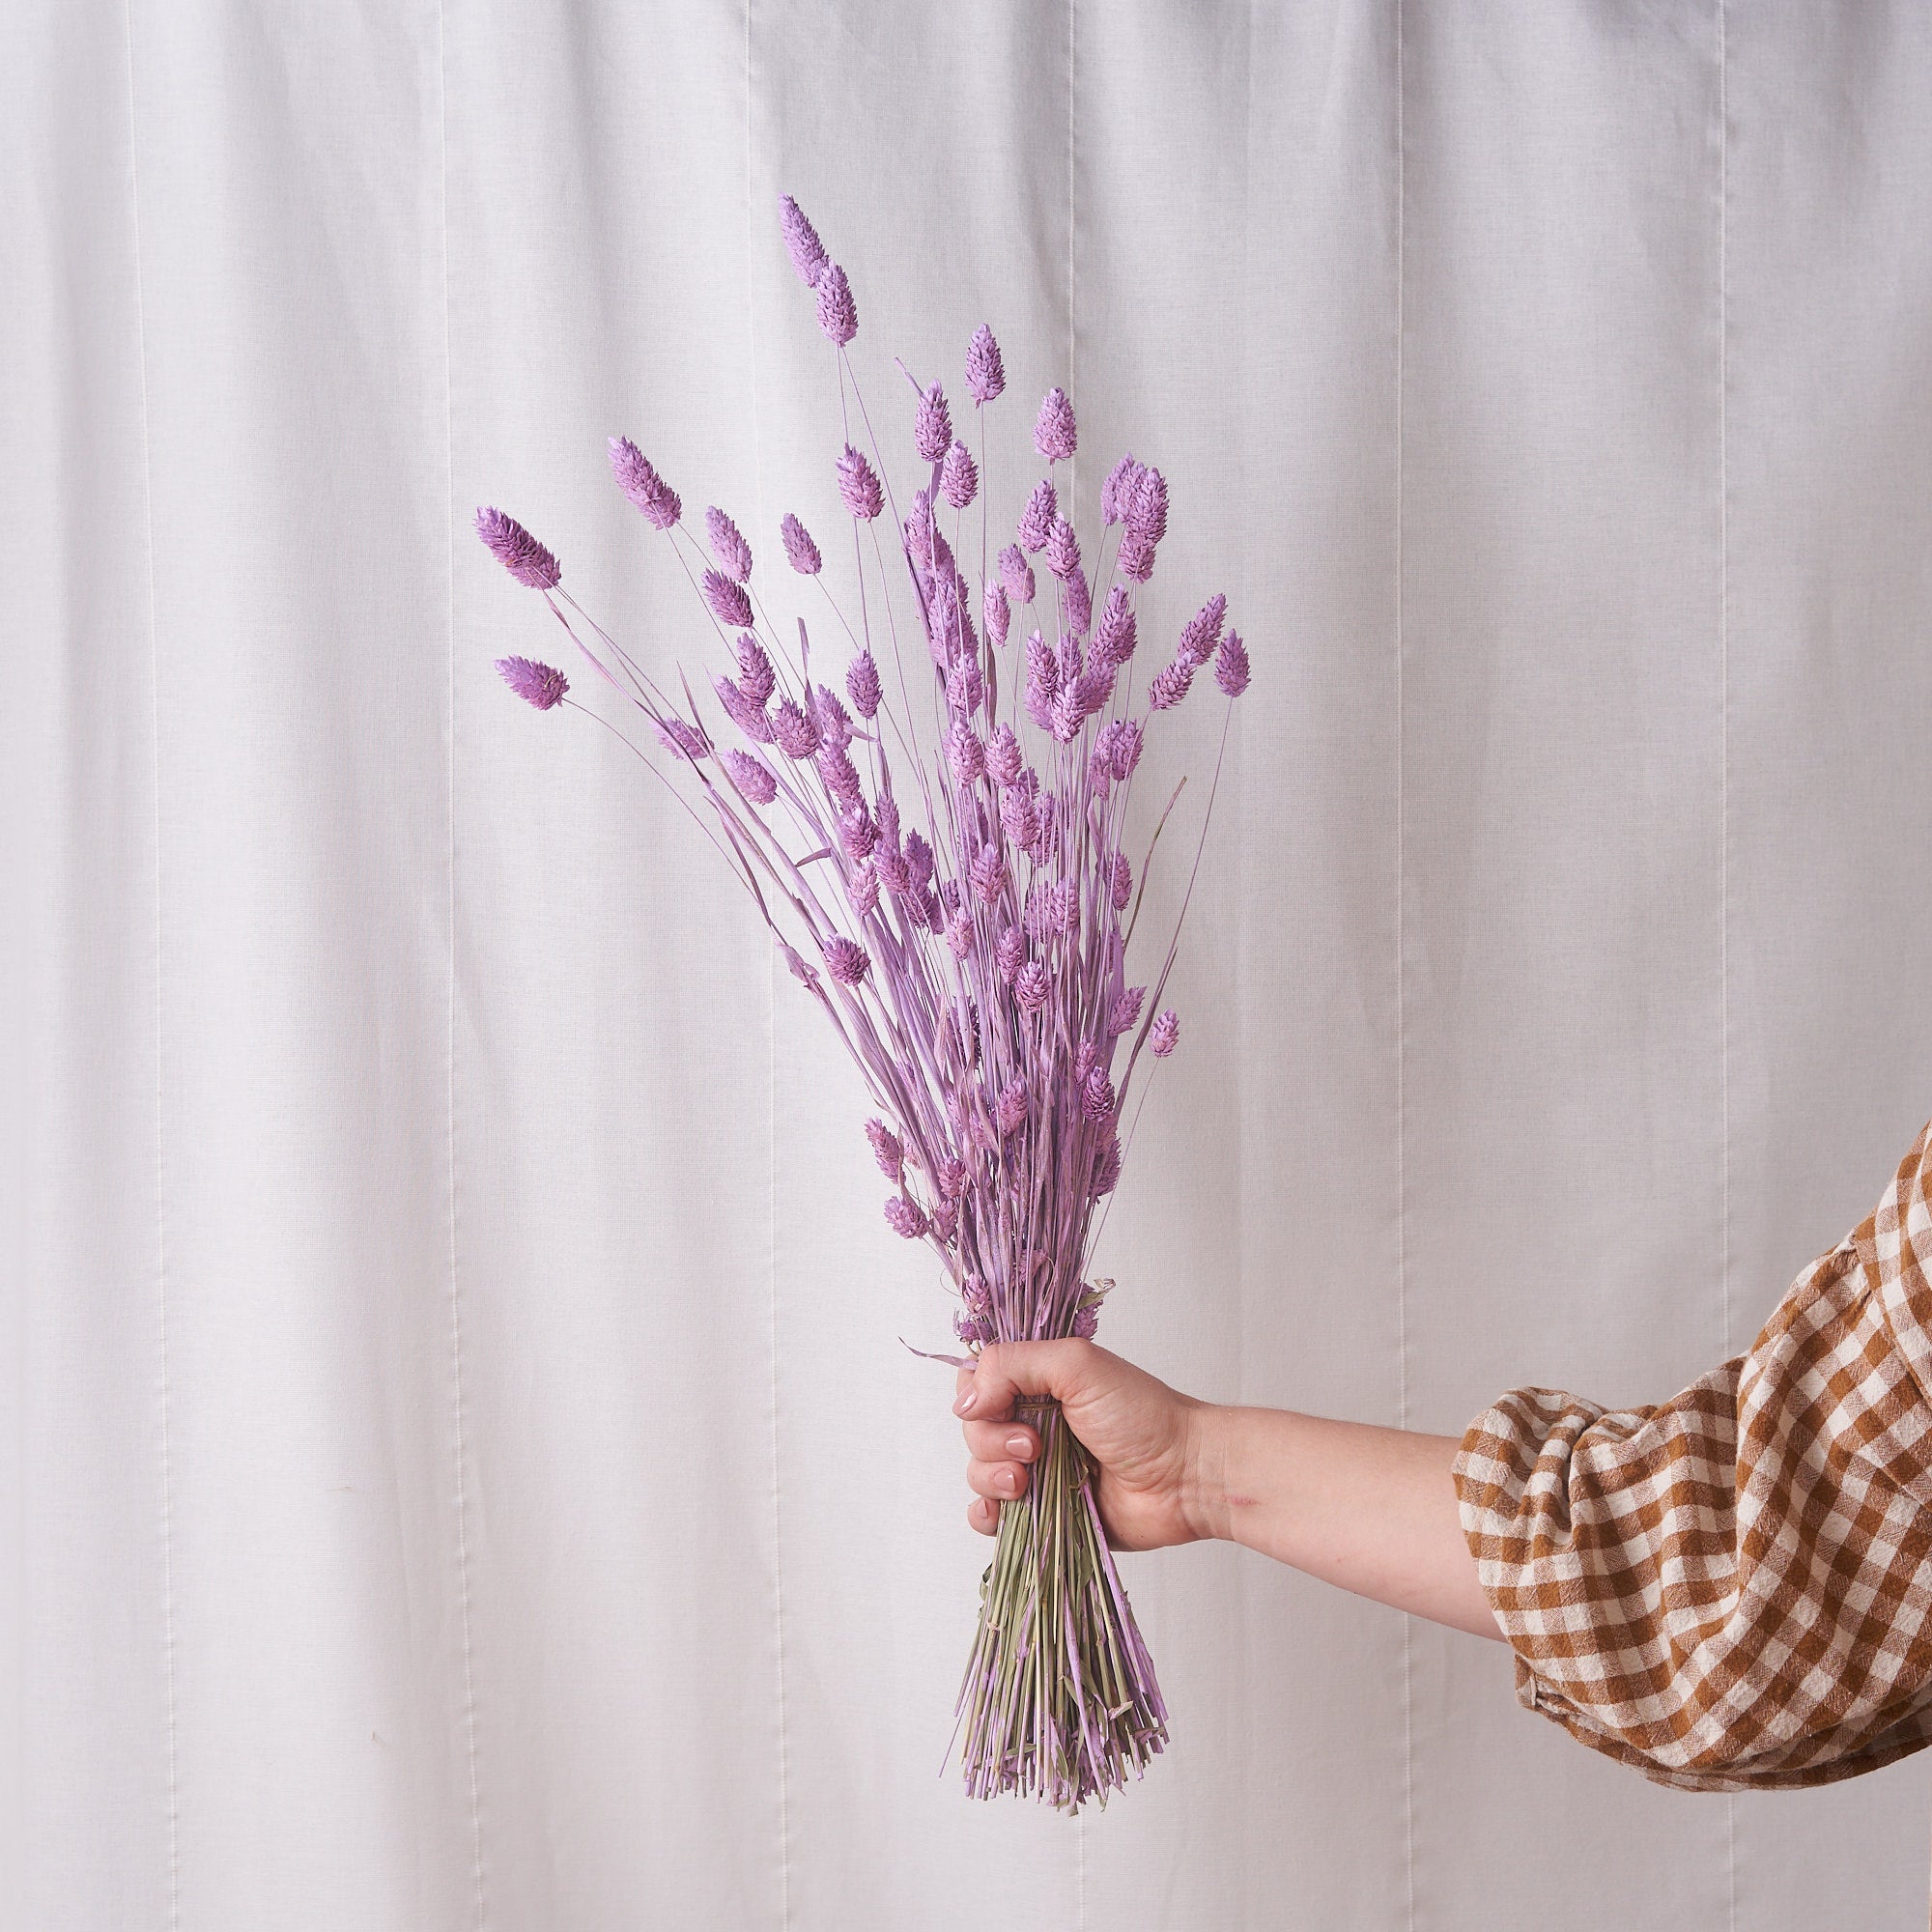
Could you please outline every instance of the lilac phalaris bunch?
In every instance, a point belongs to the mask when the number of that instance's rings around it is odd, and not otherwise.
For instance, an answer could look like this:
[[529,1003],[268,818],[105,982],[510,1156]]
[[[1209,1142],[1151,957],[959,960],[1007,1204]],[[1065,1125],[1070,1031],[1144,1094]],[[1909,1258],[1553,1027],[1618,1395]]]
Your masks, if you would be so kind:
[[[970,338],[962,371],[979,447],[960,435],[943,383],[911,378],[905,456],[918,466],[903,506],[850,360],[859,319],[851,284],[794,200],[781,198],[781,233],[860,412],[824,480],[845,515],[857,610],[835,599],[819,541],[795,513],[780,528],[787,570],[848,650],[835,668],[801,614],[793,637],[770,610],[771,582],[734,519],[714,505],[694,531],[680,497],[634,441],[611,439],[615,482],[689,575],[717,639],[715,668],[670,682],[639,663],[565,590],[554,553],[499,509],[478,511],[478,536],[519,582],[538,590],[584,661],[645,727],[631,747],[696,813],[757,904],[792,973],[824,1012],[864,1075],[878,1112],[866,1125],[892,1230],[936,1250],[961,1300],[954,1326],[966,1344],[1094,1332],[1100,1295],[1083,1280],[1097,1205],[1120,1181],[1137,1074],[1176,1050],[1179,1020],[1161,1001],[1174,961],[1179,921],[1154,972],[1137,979],[1128,966],[1140,878],[1127,849],[1127,815],[1150,727],[1209,678],[1231,703],[1249,685],[1249,655],[1217,594],[1179,626],[1174,648],[1136,694],[1146,587],[1167,530],[1169,489],[1161,471],[1123,454],[1100,489],[1098,530],[1077,530],[1069,477],[1079,437],[1071,399],[1053,387],[1031,427],[1041,473],[1027,482],[1009,540],[990,513],[984,415],[1007,388],[1001,351],[986,326]],[[515,656],[497,667],[512,690],[541,710],[575,703],[561,669]],[[977,506],[978,581],[960,560]]]

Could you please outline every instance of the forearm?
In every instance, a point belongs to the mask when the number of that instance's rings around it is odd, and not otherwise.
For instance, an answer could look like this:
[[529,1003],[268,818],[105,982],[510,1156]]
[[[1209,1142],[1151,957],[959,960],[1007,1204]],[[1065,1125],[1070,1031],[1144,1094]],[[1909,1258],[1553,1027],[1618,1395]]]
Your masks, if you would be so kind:
[[1463,1532],[1450,1466],[1459,1445],[1456,1438],[1331,1420],[1268,1408],[1205,1406],[1197,1412],[1190,1459],[1188,1515],[1200,1533],[1231,1540],[1350,1591],[1473,1634],[1501,1639]]

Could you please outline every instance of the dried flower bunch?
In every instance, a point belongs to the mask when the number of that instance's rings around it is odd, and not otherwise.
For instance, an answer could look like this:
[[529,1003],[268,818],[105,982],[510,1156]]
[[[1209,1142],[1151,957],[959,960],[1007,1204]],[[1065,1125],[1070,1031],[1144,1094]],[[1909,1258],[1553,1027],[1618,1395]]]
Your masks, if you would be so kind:
[[[1230,704],[1250,683],[1249,654],[1215,594],[1186,623],[1135,710],[1138,601],[1167,529],[1168,487],[1161,472],[1124,454],[1105,479],[1091,574],[1064,493],[1079,435],[1071,400],[1057,386],[1040,403],[1032,441],[1047,471],[1030,488],[1011,541],[995,551],[986,499],[985,411],[1007,386],[1000,347],[983,324],[969,341],[963,377],[979,421],[979,454],[956,434],[944,386],[912,377],[912,447],[925,473],[902,517],[849,355],[858,315],[850,282],[789,196],[781,199],[781,234],[835,354],[847,440],[832,467],[854,543],[857,621],[825,584],[821,548],[795,513],[780,528],[789,570],[818,586],[829,627],[851,646],[836,683],[815,674],[807,619],[796,616],[796,653],[753,584],[753,552],[730,515],[708,507],[701,543],[685,522],[682,499],[634,441],[613,437],[609,451],[618,487],[675,554],[709,614],[728,666],[709,679],[721,720],[710,724],[681,671],[675,696],[575,602],[552,552],[500,509],[478,510],[477,534],[517,581],[538,590],[585,661],[648,726],[663,762],[601,716],[696,817],[752,895],[794,975],[836,1029],[880,1109],[865,1132],[890,1191],[883,1213],[893,1232],[932,1248],[958,1296],[955,1332],[972,1351],[989,1341],[1094,1335],[1105,1287],[1083,1277],[1127,1150],[1121,1126],[1142,1062],[1174,1053],[1179,1020],[1161,1001],[1175,958],[1179,916],[1150,984],[1127,981],[1141,889],[1124,847],[1128,808],[1152,714],[1176,709],[1207,668]],[[1166,1740],[1166,1710],[1097,1516],[1085,1456],[1052,1405],[1041,1406],[1041,1456],[1025,1499],[1005,1505],[960,1701],[969,1792],[1021,1791],[1071,1810],[1138,1775]],[[497,666],[513,692],[540,710],[578,705],[560,669],[520,656]],[[959,563],[966,515],[979,504],[979,585]],[[879,529],[891,512],[895,563]],[[1149,838],[1150,858],[1179,786]]]

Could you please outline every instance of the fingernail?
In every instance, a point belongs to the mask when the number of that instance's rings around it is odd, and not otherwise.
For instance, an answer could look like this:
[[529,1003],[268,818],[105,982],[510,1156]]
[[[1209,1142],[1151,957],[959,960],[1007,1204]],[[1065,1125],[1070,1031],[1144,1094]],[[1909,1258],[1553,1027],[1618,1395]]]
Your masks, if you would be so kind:
[[998,1473],[997,1480],[1002,1489],[1010,1492],[1017,1490],[1018,1478],[1016,1472],[1009,1469],[1003,1469]]
[[1022,1460],[1031,1456],[1031,1445],[1028,1437],[1022,1435],[1016,1435],[1009,1438],[1006,1445],[1009,1453]]
[[978,1389],[969,1388],[957,1397],[953,1406],[955,1413],[963,1416],[971,1411],[978,1400]]

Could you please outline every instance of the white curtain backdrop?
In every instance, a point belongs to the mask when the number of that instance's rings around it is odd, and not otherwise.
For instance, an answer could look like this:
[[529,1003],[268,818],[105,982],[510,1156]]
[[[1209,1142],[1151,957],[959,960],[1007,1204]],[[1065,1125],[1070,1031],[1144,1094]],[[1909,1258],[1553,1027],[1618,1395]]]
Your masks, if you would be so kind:
[[[468,531],[474,505],[499,501],[558,549],[576,593],[655,663],[705,646],[687,585],[610,483],[604,439],[633,434],[685,494],[740,518],[775,588],[781,513],[836,532],[837,386],[774,214],[796,192],[853,278],[867,397],[903,441],[908,399],[891,355],[952,384],[982,319],[1007,351],[988,487],[1000,520],[1019,508],[1037,396],[1062,382],[1081,412],[1080,515],[1123,446],[1164,469],[1176,506],[1146,620],[1166,635],[1215,586],[1255,648],[1178,988],[1188,1032],[1148,1113],[1105,1243],[1106,1341],[1192,1392],[1451,1432],[1514,1383],[1660,1400],[1747,1341],[1796,1272],[1866,1214],[1932,1107],[1932,902],[1925,853],[1932,681],[1932,14],[1904,1],[1428,4],[777,0],[6,0],[0,111],[0,403],[4,1366],[0,1366],[0,1925],[50,1931],[1047,1928],[1918,1928],[1926,1917],[1927,1768],[1919,1761],[1820,1792],[1732,1801],[1662,1791],[1516,1706],[1506,1651],[1363,1605],[1224,1546],[1125,1563],[1174,1712],[1174,1746],[1145,1781],[1087,1819],[965,1800],[943,1759],[987,1545],[969,1531],[950,1375],[898,1345],[949,1346],[936,1271],[882,1226],[857,1085],[697,834],[586,720],[518,706],[490,661],[559,641]],[[1203,770],[1211,720],[1182,711],[1155,764]]]

